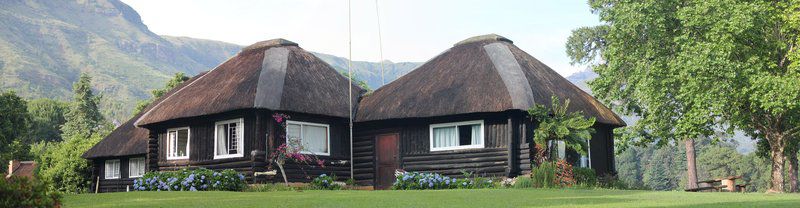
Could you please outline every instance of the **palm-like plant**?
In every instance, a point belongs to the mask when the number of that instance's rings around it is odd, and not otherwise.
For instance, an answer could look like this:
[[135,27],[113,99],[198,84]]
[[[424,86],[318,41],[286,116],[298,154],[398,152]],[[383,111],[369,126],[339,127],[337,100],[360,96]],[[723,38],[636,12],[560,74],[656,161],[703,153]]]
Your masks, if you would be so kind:
[[587,140],[591,139],[591,135],[594,131],[593,126],[596,119],[593,117],[585,117],[582,111],[568,112],[570,102],[569,98],[562,104],[556,96],[552,96],[551,109],[544,105],[536,104],[528,110],[529,118],[539,122],[539,124],[534,131],[534,140],[536,144],[542,145],[544,152],[537,162],[539,164],[545,161],[550,161],[552,153],[553,145],[551,141],[563,141],[567,148],[574,150],[584,156],[588,147]]

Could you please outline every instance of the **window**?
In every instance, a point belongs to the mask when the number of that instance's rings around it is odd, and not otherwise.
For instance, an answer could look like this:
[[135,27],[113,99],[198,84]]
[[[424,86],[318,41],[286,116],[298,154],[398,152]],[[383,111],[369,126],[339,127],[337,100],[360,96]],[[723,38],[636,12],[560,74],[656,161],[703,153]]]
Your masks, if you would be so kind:
[[140,177],[144,176],[145,170],[145,158],[131,158],[129,161],[129,178]]
[[484,132],[483,134],[484,125],[482,120],[478,120],[476,121],[470,121],[430,125],[430,145],[431,151],[437,151],[476,148],[484,148]]
[[188,159],[189,157],[190,130],[187,126],[182,128],[170,129],[169,128],[168,133],[167,149],[168,147],[167,156],[167,160],[182,159]]
[[105,179],[116,179],[120,178],[120,161],[121,160],[118,159],[114,160],[106,160],[105,163]]
[[214,159],[228,158],[237,157],[243,157],[243,132],[244,128],[243,123],[243,119],[235,119],[231,120],[223,121],[215,123],[215,152]]
[[298,144],[302,145],[302,153],[306,153],[320,155],[330,155],[330,140],[329,125],[323,124],[312,123],[292,121],[287,121],[287,144],[291,145]]

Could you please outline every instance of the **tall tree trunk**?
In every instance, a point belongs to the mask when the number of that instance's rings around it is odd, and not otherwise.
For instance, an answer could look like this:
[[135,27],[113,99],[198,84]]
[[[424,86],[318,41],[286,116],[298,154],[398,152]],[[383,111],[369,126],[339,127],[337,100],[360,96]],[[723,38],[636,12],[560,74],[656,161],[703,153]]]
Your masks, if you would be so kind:
[[697,188],[697,176],[695,147],[694,139],[690,138],[684,139],[686,152],[687,170],[687,179],[688,179],[686,188],[689,189]]
[[[784,150],[785,144],[781,135],[773,135],[767,134],[767,139],[770,143],[770,153],[772,161],[771,174],[771,182],[769,190],[767,190],[767,193],[783,193],[784,189]],[[771,136],[774,138],[769,138]]]
[[788,160],[789,178],[789,192],[797,192],[798,190],[798,161],[797,152],[789,152],[786,158]]

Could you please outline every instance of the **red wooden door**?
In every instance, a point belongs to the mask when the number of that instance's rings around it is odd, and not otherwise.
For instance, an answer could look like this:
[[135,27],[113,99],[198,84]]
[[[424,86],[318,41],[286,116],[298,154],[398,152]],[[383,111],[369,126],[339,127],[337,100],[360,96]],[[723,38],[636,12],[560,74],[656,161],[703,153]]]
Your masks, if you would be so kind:
[[393,181],[394,183],[395,178],[394,174],[395,170],[399,169],[399,157],[398,134],[388,134],[384,135],[379,135],[376,139],[376,152],[377,160],[376,189],[386,189],[391,188]]

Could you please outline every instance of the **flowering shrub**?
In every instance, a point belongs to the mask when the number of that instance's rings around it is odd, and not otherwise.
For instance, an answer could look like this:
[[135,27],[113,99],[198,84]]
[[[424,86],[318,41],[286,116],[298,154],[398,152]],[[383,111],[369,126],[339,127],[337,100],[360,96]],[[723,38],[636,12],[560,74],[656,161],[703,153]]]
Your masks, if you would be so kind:
[[486,188],[494,188],[493,180],[480,177],[470,178],[471,174],[464,173],[465,177],[457,179],[435,173],[405,172],[396,172],[396,180],[391,188],[399,190],[412,190],[435,189],[463,189]]
[[[302,153],[304,148],[299,138],[289,138],[286,143],[282,144],[274,151],[270,155],[270,167],[273,163],[278,166],[285,183],[288,187],[288,181],[283,166],[287,160],[291,160],[301,164],[305,164],[311,166],[310,164],[316,164],[323,169],[325,166],[324,160],[320,159],[315,154],[306,154]],[[282,128],[278,128],[276,133],[281,138],[278,140],[284,140],[286,134],[285,130],[287,126],[286,121],[290,118],[288,115],[280,113],[276,113],[271,116]],[[307,174],[305,178],[310,178]],[[305,175],[305,170],[302,169]]]
[[575,177],[573,173],[573,168],[570,164],[563,160],[560,160],[555,162],[546,162],[542,163],[538,166],[533,168],[531,172],[531,178],[533,181],[533,186],[539,188],[543,187],[545,188],[570,187],[575,184]]
[[179,171],[161,172],[149,172],[139,179],[134,180],[134,190],[143,191],[205,191],[209,190],[228,191],[241,191],[246,187],[244,175],[235,171],[230,169],[224,170],[219,172],[201,168],[202,169],[188,170],[184,169]]
[[325,174],[321,174],[321,175],[313,179],[310,185],[312,189],[325,190],[337,190],[342,189],[344,184],[341,182],[336,181],[336,176],[329,176]]
[[517,180],[517,178],[507,178],[501,181],[501,186],[506,188],[513,187],[515,184]]
[[559,185],[563,187],[570,187],[575,184],[575,177],[573,173],[573,166],[564,160],[559,160],[555,162],[556,168],[556,180]]

